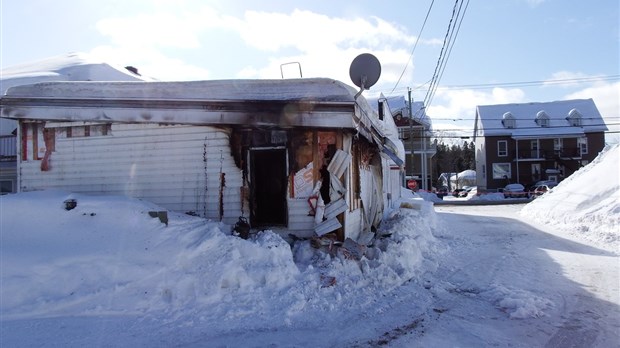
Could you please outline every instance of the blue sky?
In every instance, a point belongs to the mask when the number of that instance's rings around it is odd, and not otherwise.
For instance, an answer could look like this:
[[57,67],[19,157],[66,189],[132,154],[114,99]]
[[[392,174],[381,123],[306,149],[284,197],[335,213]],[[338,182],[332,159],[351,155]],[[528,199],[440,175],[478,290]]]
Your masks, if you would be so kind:
[[[289,62],[300,62],[303,77],[331,77],[350,84],[349,65],[358,54],[368,52],[376,56],[383,66],[379,82],[364,94],[406,95],[410,87],[415,101],[424,100],[439,57],[455,3],[447,0],[385,1],[296,1],[120,0],[30,0],[20,1],[0,0],[1,24],[0,64],[2,68],[72,52],[88,52],[94,59],[121,66],[134,65],[142,74],[162,80],[184,80],[299,77],[299,67]],[[535,102],[592,97],[612,130],[620,123],[620,6],[617,0],[582,1],[578,0],[481,0],[468,2],[460,1],[461,13],[444,69],[428,109],[436,130],[471,129],[476,105],[521,102]],[[428,19],[412,53],[427,13]]]

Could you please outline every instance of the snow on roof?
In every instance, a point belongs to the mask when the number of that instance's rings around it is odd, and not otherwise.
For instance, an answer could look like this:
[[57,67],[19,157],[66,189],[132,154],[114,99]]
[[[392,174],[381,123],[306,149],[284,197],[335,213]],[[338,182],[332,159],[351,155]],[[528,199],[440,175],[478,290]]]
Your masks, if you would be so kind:
[[457,174],[452,175],[451,178],[471,178],[475,179],[476,177],[476,171],[467,169],[469,170],[465,170]]
[[117,68],[105,63],[96,61],[82,53],[70,53],[68,54],[48,58],[37,61],[21,64],[2,69],[0,76],[0,89],[4,95],[8,88],[19,85],[30,84],[49,81],[129,81],[151,80],[135,74],[124,68]]
[[[508,135],[519,138],[561,137],[562,135],[571,136],[583,135],[584,132],[606,131],[607,127],[593,100],[589,99],[578,99],[547,102],[539,102],[515,104],[483,105],[477,106],[476,119],[476,128],[479,136],[489,136]],[[572,126],[567,119],[572,109],[578,110],[581,115],[581,126]],[[542,110],[549,118],[548,127],[542,127],[536,122],[537,116]],[[510,113],[514,119],[515,123],[514,128],[505,127],[503,122],[505,113]]]
[[[409,117],[410,112],[409,109],[409,104],[404,96],[398,96],[384,97],[382,93],[379,98],[370,98],[369,101],[376,111],[378,107],[378,100],[382,99],[386,100],[391,111],[393,115],[400,113],[405,117]],[[420,101],[421,102],[412,102],[411,109],[411,113],[413,113],[413,119],[418,122],[422,125],[426,126],[429,130],[432,129],[432,122],[430,118],[426,113],[426,108],[424,107],[424,103]]]
[[[391,126],[380,123],[373,109],[363,97],[355,98],[358,92],[355,88],[339,81],[327,78],[319,78],[258,80],[250,79],[195,81],[141,81],[139,77],[125,69],[120,71],[104,63],[93,64],[79,54],[69,54],[2,70],[1,90],[6,94],[2,99],[21,98],[62,99],[79,102],[80,99],[118,101],[125,100],[156,101],[224,101],[239,102],[256,101],[286,101],[320,103],[344,103],[353,105],[357,104],[364,114],[373,115],[363,122],[371,122],[374,128],[384,132],[379,136],[388,139],[392,142],[392,150],[399,158],[403,156],[404,150],[397,136],[397,132],[391,132]],[[35,118],[39,116],[30,115]]]
[[69,99],[103,99],[110,100],[121,99],[182,101],[186,100],[219,101],[274,101],[278,100],[291,101],[338,102],[348,102],[353,103],[357,92],[354,88],[336,80],[325,78],[305,78],[301,79],[247,79],[225,80],[183,81],[149,82],[139,81],[124,82],[114,81],[68,82],[51,82],[17,86],[9,89],[6,93],[6,97],[27,97]]
[[[94,80],[107,81],[129,81],[152,80],[152,79],[132,73],[125,68],[114,67],[108,64],[94,60],[84,53],[68,53],[68,54],[51,57],[36,61],[12,66],[0,70],[0,95],[3,95],[10,88],[15,86],[45,82],[60,81],[90,81]],[[15,121],[4,119],[0,119],[0,134],[3,135],[9,134],[16,126]]]

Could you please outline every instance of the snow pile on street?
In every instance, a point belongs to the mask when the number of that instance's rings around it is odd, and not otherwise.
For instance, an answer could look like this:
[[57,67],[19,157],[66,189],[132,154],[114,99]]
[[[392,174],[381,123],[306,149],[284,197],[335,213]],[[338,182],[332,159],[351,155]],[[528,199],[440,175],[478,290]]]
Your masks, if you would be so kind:
[[482,295],[489,299],[498,308],[503,311],[508,313],[511,319],[517,319],[536,318],[545,316],[545,310],[553,307],[554,303],[548,299],[539,296],[529,291],[520,289],[512,289],[502,285],[495,284],[486,292]]
[[468,199],[472,200],[491,201],[504,201],[505,199],[503,193],[499,192],[488,192],[490,193],[485,193],[478,195],[468,195]]
[[[230,226],[196,217],[168,212],[168,225],[148,213],[164,210],[148,202],[122,197],[92,196],[56,191],[40,191],[1,196],[1,236],[2,272],[0,286],[2,301],[0,308],[4,320],[65,316],[140,315],[167,316],[218,325],[224,329],[227,322],[253,327],[292,325],[298,320],[321,322],[324,314],[367,305],[376,296],[385,293],[433,267],[424,255],[433,252],[435,220],[432,205],[421,200],[405,199],[402,203],[406,208],[395,210],[379,233],[382,237],[365,250],[359,246],[365,256],[355,255],[344,248],[314,247],[310,240],[296,242],[292,248],[276,232],[264,231],[253,235],[247,240],[232,235]],[[74,209],[66,210],[64,202],[72,198],[78,203]]]
[[619,165],[620,153],[619,145],[615,144],[605,148],[596,159],[561,182],[549,192],[537,198],[522,209],[521,214],[542,223],[552,225],[567,232],[576,233],[581,237],[601,245],[606,245],[617,251],[620,246],[620,173]]
[[426,191],[422,190],[419,190],[415,192],[416,197],[418,197],[422,198],[427,201],[432,202],[440,202],[443,200],[442,199],[438,197],[436,193]]
[[461,202],[466,201],[504,201],[505,199],[502,193],[492,192],[488,193],[484,193],[478,194],[477,190],[472,191],[465,197],[455,197],[450,193],[442,198],[439,198],[436,193],[420,190],[415,192],[416,196],[421,198],[427,201],[437,203],[445,201]]

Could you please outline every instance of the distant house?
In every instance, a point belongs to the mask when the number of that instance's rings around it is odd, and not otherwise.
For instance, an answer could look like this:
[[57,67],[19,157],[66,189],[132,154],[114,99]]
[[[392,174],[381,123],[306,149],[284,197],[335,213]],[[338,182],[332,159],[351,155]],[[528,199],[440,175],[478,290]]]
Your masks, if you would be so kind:
[[568,100],[547,102],[477,106],[474,133],[477,180],[478,190],[492,190],[504,187],[507,183],[520,183],[526,186],[541,180],[560,181],[594,159],[604,147],[604,133],[607,128],[592,98],[584,100]]
[[430,190],[433,177],[431,161],[437,150],[436,143],[431,141],[432,135],[432,123],[430,118],[426,114],[423,102],[413,102],[409,103],[404,96],[386,97],[382,96],[376,101],[379,107],[387,105],[398,129],[399,139],[403,142],[405,149],[405,177],[407,181],[415,181],[418,189]]
[[[333,232],[341,242],[347,237],[362,242],[377,228],[384,215],[400,197],[402,179],[403,147],[390,120],[382,120],[354,88],[332,79],[284,79],[280,80],[233,80],[178,82],[53,82],[13,87],[0,99],[1,117],[18,120],[18,191],[58,189],[82,193],[123,195],[145,199],[170,210],[198,215],[230,224],[245,216],[253,229],[272,229],[303,238]],[[318,190],[319,183],[327,190]]]

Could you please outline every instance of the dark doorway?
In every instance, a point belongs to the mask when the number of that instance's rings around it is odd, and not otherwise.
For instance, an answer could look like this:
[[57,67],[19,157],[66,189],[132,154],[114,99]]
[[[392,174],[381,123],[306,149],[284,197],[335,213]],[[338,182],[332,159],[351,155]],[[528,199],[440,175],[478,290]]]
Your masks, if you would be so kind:
[[265,149],[254,149],[250,151],[250,165],[252,185],[251,196],[251,223],[253,227],[260,226],[271,225],[286,226],[287,222],[287,207],[286,203],[287,179],[287,154],[285,148],[267,148]]

